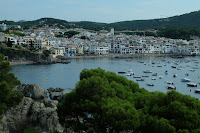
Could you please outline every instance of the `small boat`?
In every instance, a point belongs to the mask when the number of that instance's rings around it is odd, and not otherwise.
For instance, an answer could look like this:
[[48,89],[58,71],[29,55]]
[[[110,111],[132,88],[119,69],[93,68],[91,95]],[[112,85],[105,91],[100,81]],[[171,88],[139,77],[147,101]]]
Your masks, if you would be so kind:
[[188,83],[187,86],[190,87],[197,87],[197,84],[195,83]]
[[144,75],[141,77],[148,77],[150,76]]
[[161,75],[160,74],[159,79],[162,79],[163,76]]
[[151,80],[156,80],[156,78],[152,78]]
[[143,73],[152,73],[152,71],[146,70],[147,71],[143,71]]
[[177,67],[177,70],[181,70],[180,66],[178,69]]
[[163,67],[161,66],[156,66],[159,67]]
[[194,69],[190,69],[191,73],[192,72],[196,71]]
[[144,81],[144,79],[136,79],[136,81]]
[[140,77],[134,76],[133,78],[142,78]]
[[185,76],[189,76],[188,72],[187,74],[186,72]]
[[131,59],[127,59],[127,61],[131,61]]
[[145,84],[148,86],[154,86],[154,84],[150,83]]
[[152,74],[152,76],[157,76],[157,73],[153,73],[155,74]]
[[181,79],[182,82],[191,82],[191,80],[186,78]]
[[165,74],[168,74],[168,71],[166,69]]
[[177,74],[174,74],[173,76],[174,78],[177,77]]
[[125,74],[127,72],[122,71],[117,73],[121,74]]
[[168,81],[165,83],[173,85],[174,83],[172,81]]
[[131,75],[134,75],[134,72],[130,72]]
[[195,93],[200,93],[200,89],[195,89]]
[[129,72],[126,76],[132,76]]
[[129,67],[128,72],[131,72],[133,70],[130,68]]
[[176,68],[176,66],[171,66],[172,68]]
[[176,87],[171,85],[167,86],[167,89],[176,90]]

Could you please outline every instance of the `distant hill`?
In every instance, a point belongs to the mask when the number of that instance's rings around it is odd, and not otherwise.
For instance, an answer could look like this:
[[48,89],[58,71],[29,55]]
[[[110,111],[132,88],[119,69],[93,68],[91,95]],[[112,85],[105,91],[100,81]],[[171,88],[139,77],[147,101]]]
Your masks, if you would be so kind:
[[144,29],[148,29],[160,27],[200,27],[200,11],[196,11],[194,12],[193,12],[177,16],[166,18],[159,19],[143,20],[125,21],[121,22],[113,23],[106,25],[109,27],[114,27],[115,29],[122,30],[126,29],[129,30]]
[[42,18],[37,20],[31,21],[23,21],[19,22],[9,21],[0,21],[0,23],[13,24],[17,24],[27,28],[30,27],[41,27],[45,25],[49,25],[50,26],[55,25],[61,28],[81,27],[87,29],[94,30],[109,29],[112,27],[113,27],[117,30],[137,30],[150,29],[154,29],[160,27],[180,27],[178,28],[185,27],[200,27],[200,11],[196,11],[194,12],[193,12],[177,16],[175,16],[167,18],[155,19],[145,20],[141,20],[125,21],[107,24],[108,23],[99,23],[87,21],[74,22],[70,22],[63,20],[51,18]]

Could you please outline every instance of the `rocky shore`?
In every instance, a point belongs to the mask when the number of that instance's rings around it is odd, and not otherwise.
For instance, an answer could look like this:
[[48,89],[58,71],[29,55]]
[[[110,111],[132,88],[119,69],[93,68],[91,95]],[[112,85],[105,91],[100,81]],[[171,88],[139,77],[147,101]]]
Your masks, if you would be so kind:
[[[24,96],[20,104],[15,107],[8,110],[4,114],[0,124],[0,133],[22,133],[24,129],[31,128],[36,129],[42,132],[42,133],[46,133],[52,131],[58,131],[62,133],[63,129],[60,124],[59,121],[58,115],[56,111],[58,102],[63,98],[64,94],[63,89],[59,88],[56,89],[52,88],[48,89],[48,93],[43,87],[42,89],[39,85],[33,84],[23,84],[14,89],[21,91],[20,92],[25,95]],[[52,96],[48,97],[48,94]]]

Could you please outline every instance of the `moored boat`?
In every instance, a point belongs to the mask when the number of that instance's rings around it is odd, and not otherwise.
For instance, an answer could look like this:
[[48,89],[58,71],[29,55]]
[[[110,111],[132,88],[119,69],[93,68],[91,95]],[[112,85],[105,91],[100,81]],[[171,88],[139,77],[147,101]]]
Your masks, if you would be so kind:
[[117,73],[121,74],[125,74],[127,72],[121,71]]
[[148,86],[154,86],[154,84],[150,83],[145,84]]
[[180,80],[183,82],[191,82],[191,80],[187,78],[184,78]]
[[195,89],[195,93],[200,93],[200,89]]
[[149,70],[145,70],[145,71],[142,72],[144,73],[151,73],[153,72]]
[[170,89],[173,90],[171,89],[176,90],[176,87],[171,85],[167,86],[167,89]]
[[197,84],[195,83],[188,83],[187,86],[190,87],[197,87]]
[[144,79],[136,79],[136,81],[144,81]]

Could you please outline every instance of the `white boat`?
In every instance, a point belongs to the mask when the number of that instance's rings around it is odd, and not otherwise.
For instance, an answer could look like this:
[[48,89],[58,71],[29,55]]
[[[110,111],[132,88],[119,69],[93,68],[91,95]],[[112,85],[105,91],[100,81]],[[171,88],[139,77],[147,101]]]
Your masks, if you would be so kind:
[[168,88],[166,89],[171,89],[176,90],[176,87],[171,85],[170,85],[166,87]]
[[150,83],[145,84],[148,86],[154,86],[154,84]]
[[191,80],[187,78],[184,78],[180,80],[183,82],[191,82]]
[[129,67],[128,72],[131,72],[133,70],[130,68]]
[[129,74],[128,72],[127,76],[131,76],[130,72]]
[[163,76],[161,75],[160,74],[159,79],[162,79]]
[[190,87],[197,87],[197,84],[195,83],[188,83],[187,86]]
[[168,81],[165,83],[173,85],[174,83],[172,81]]
[[157,73],[153,73],[155,74],[152,74],[152,76],[157,76]]
[[174,78],[177,77],[177,74],[174,74],[173,76]]
[[144,73],[152,73],[152,71],[148,70],[144,71],[142,72]]
[[131,75],[134,75],[134,72],[130,72]]
[[194,69],[190,69],[190,71],[194,72],[195,70]]
[[178,69],[177,67],[177,70],[181,70],[180,66]]
[[136,81],[144,81],[144,79],[136,79]]
[[195,89],[195,93],[200,93],[200,89]]

